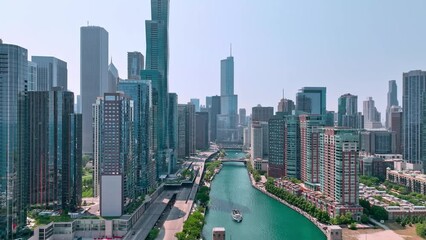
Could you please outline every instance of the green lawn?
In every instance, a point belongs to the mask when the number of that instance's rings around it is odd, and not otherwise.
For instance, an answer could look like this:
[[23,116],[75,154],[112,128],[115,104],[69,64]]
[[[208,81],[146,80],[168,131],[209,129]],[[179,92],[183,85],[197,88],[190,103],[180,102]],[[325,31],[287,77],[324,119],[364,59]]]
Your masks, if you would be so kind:
[[89,197],[93,197],[93,170],[88,170],[83,168],[82,184],[83,186],[82,193],[82,197],[84,198]]

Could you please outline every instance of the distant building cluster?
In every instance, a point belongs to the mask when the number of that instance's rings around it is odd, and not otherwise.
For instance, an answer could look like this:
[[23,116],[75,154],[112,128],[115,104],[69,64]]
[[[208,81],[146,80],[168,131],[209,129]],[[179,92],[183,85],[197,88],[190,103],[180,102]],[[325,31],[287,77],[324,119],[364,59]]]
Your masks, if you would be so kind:
[[[401,108],[397,99],[397,86],[395,80],[389,81],[388,103],[384,125],[372,97],[368,97],[363,103],[363,112],[358,111],[358,96],[348,93],[341,95],[338,99],[338,108],[336,112],[326,111],[326,87],[304,87],[296,95],[296,104],[291,100],[283,97],[279,102],[277,112],[273,113],[273,107],[253,107],[250,120],[243,130],[243,147],[250,150],[250,162],[257,170],[261,170],[266,161],[268,176],[276,178],[288,177],[302,180],[304,189],[299,189],[289,181],[281,182],[281,186],[298,195],[305,194],[306,198],[322,209],[327,210],[333,217],[338,212],[350,211],[359,217],[362,212],[358,202],[359,196],[359,175],[378,177],[382,180],[388,180],[407,187],[413,191],[424,194],[421,175],[412,176],[396,172],[394,166],[415,165],[420,171],[424,169],[426,142],[421,136],[425,130],[423,124],[426,120],[426,106],[422,98],[426,84],[425,72],[416,70],[403,74],[403,104]],[[329,203],[328,207],[317,205],[325,202]]]

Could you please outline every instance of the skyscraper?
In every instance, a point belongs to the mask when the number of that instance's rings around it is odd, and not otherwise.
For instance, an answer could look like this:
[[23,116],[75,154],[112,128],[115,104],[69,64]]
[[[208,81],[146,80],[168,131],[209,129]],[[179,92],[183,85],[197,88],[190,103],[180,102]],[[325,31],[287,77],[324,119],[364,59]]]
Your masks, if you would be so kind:
[[390,125],[390,111],[392,106],[399,106],[399,104],[397,96],[397,85],[395,80],[390,80],[389,83],[389,89],[387,95],[387,99],[386,118],[386,127],[388,128],[392,127]]
[[423,137],[426,133],[425,125],[426,115],[425,117],[426,109],[425,97],[426,85],[426,71],[414,70],[403,74],[403,152],[403,158],[414,163],[423,162],[426,168],[426,142]]
[[366,155],[383,154],[392,154],[396,153],[396,133],[392,131],[384,129],[371,129],[369,130],[365,130],[360,133],[360,146],[359,150],[364,152]]
[[136,190],[138,195],[147,193],[150,188],[155,186],[156,172],[151,169],[156,169],[152,161],[153,150],[152,143],[152,97],[151,99],[152,89],[151,82],[143,80],[121,80],[118,85],[118,90],[122,92],[133,100],[133,107],[134,111],[132,129],[132,140],[131,142],[135,144],[133,148],[133,156],[135,160],[136,170]]
[[135,51],[133,52],[128,52],[128,59],[127,63],[128,71],[128,79],[132,79],[137,80],[141,79],[140,76],[141,69],[142,70],[144,70],[144,56],[139,52]]
[[113,63],[112,60],[108,67],[108,88],[107,86],[108,92],[116,92],[117,90],[117,84],[119,83],[120,77],[119,79],[119,74],[117,69]]
[[168,117],[169,125],[169,129],[168,127],[169,135],[169,146],[172,152],[169,163],[169,171],[167,172],[171,173],[175,172],[176,168],[177,161],[178,155],[178,95],[175,93],[169,93],[169,109],[168,107],[169,115],[169,119]]
[[359,193],[358,167],[359,161],[358,150],[359,152],[359,137],[356,129],[341,129],[330,127],[326,127],[321,134],[320,142],[322,151],[320,152],[321,172],[320,178],[321,182],[321,190],[326,196],[331,198],[339,204],[346,205],[348,208],[353,207],[354,209],[358,209]]
[[196,149],[201,150],[205,150],[209,148],[209,144],[208,131],[209,121],[208,123],[209,117],[208,112],[196,112],[196,131],[195,129],[196,137]]
[[278,104],[277,112],[282,112],[288,115],[291,115],[293,110],[295,110],[295,105],[293,101],[292,100],[283,98],[283,100],[282,98]]
[[25,104],[25,92],[28,88],[27,84],[28,72],[28,57],[27,50],[19,46],[8,44],[3,44],[0,39],[0,147],[0,233],[0,239],[14,239],[12,235],[14,231],[26,225],[26,221],[28,182],[27,168],[28,166],[28,155],[27,111]]
[[338,102],[338,126],[340,126],[350,128],[359,129],[363,128],[363,116],[359,113],[358,112],[358,104],[357,100],[358,100],[357,96],[348,93],[339,97]]
[[398,106],[392,106],[390,110],[390,120],[389,124],[390,128],[391,131],[395,132],[395,137],[396,153],[401,155],[403,147],[402,145],[404,143],[402,142],[403,124],[402,125],[403,113],[402,108]]
[[296,110],[310,114],[314,114],[325,115],[326,113],[326,88],[324,87],[305,87],[301,89],[300,89],[296,96]]
[[190,101],[195,107],[195,111],[198,112],[200,112],[200,99],[196,98],[191,98]]
[[29,61],[28,62],[28,91],[36,91],[37,89],[37,63]]
[[81,99],[81,95],[77,95],[76,98],[76,106],[75,113],[79,113],[80,114],[82,113],[82,109],[80,108],[82,108],[81,103],[82,105]]
[[263,141],[263,135],[262,126],[260,122],[253,122],[251,128],[251,160],[253,161],[257,159],[258,158],[262,159],[264,154]]
[[29,191],[29,204],[42,206],[49,208],[76,209],[81,203],[81,191],[77,192],[81,185],[82,158],[81,147],[81,115],[74,114],[74,95],[73,92],[63,91],[61,87],[55,87],[48,91],[34,91],[28,92],[29,125]]
[[285,143],[285,130],[286,118],[284,113],[278,112],[275,116],[271,117],[268,122],[269,128],[268,126],[269,136],[269,158],[268,171],[268,175],[275,178],[279,178],[286,175],[285,170],[285,150],[286,152]]
[[285,127],[285,170],[286,176],[300,179],[300,123],[298,114],[293,115],[286,116]]
[[304,181],[307,186],[313,189],[317,190],[319,189],[320,175],[320,128],[324,126],[324,116],[320,115],[300,115],[300,141],[301,149],[300,147],[301,163],[301,180]]
[[263,107],[260,105],[255,106],[257,107],[252,107],[252,122],[261,121],[263,121],[268,122],[269,120],[273,115],[274,114],[273,107]]
[[190,155],[195,153],[195,143],[196,137],[195,106],[190,103],[186,104],[178,104],[178,157],[180,158],[189,157]]
[[135,173],[136,165],[133,157],[134,143],[132,137],[133,132],[131,130],[134,111],[133,106],[133,101],[122,93],[105,93],[104,98],[97,102],[100,106],[101,110],[99,115],[100,119],[95,119],[95,124],[100,124],[100,142],[98,151],[100,156],[100,164],[101,162],[100,173],[101,178],[100,185],[100,214],[103,216],[122,216],[125,207],[135,196]]
[[145,80],[151,80],[153,89],[153,104],[154,110],[153,121],[155,148],[155,159],[157,166],[157,176],[167,174],[170,158],[170,153],[168,137],[168,78],[168,65],[169,55],[168,36],[169,0],[151,0],[151,16],[152,20],[145,21],[146,37],[146,70],[141,71],[141,78]]
[[82,100],[83,132],[83,153],[92,153],[93,151],[92,112],[92,104],[94,104],[98,96],[102,96],[106,92],[111,92],[112,89],[108,89],[108,33],[104,28],[95,26],[87,26],[85,27],[81,27],[80,32],[80,92]]
[[209,109],[212,107],[212,96],[206,96],[206,108]]
[[380,112],[378,112],[376,106],[375,108],[375,103],[371,96],[367,100],[363,101],[363,106],[364,124],[364,128],[369,129],[380,128],[382,127],[381,120],[381,116]]
[[61,60],[54,57],[40,56],[32,56],[32,62],[37,63],[37,91],[49,91],[53,87],[57,86],[61,87],[65,90],[67,90],[67,63]]
[[216,142],[217,138],[217,118],[218,116],[221,112],[221,100],[220,96],[212,96],[211,99],[211,107],[209,111],[209,117],[210,127],[209,132],[210,136],[210,140]]
[[221,113],[217,117],[217,142],[235,142],[239,141],[238,136],[237,123],[238,125],[238,96],[234,94],[234,59],[231,55],[225,59],[221,60],[221,94],[220,98],[221,108]]
[[239,125],[244,126],[248,125],[247,124],[246,108],[245,110],[245,108],[240,108],[239,111]]

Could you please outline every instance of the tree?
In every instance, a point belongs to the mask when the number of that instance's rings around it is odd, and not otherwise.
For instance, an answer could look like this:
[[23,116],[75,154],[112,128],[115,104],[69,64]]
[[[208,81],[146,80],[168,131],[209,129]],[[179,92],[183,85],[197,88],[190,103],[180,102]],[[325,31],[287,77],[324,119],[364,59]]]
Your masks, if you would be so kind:
[[365,223],[364,224],[369,222],[369,218],[367,214],[362,214],[361,219],[361,223]]
[[349,225],[349,229],[354,230],[358,229],[357,228],[356,224],[357,223],[353,222]]
[[371,214],[374,219],[379,221],[382,220],[388,220],[388,214],[386,210],[382,207],[374,205],[374,206],[371,207]]
[[416,234],[421,237],[424,238],[426,238],[426,223],[418,223],[420,224],[416,224]]

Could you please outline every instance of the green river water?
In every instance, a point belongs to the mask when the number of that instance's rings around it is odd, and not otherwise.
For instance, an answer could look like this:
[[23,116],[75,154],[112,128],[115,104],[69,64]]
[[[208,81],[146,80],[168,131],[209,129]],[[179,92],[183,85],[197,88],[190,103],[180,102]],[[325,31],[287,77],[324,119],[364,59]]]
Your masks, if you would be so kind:
[[[211,240],[213,227],[225,227],[226,233],[226,240],[255,240],[259,239],[272,240],[326,240],[325,236],[317,227],[304,217],[286,206],[262,193],[256,189],[252,187],[247,172],[246,167],[241,163],[224,163],[222,170],[215,178],[212,184],[210,195],[210,205],[209,210],[206,216],[206,223],[203,229],[203,235],[206,239]],[[243,215],[243,222],[237,223],[232,220],[231,210],[235,208],[239,209]],[[227,152],[228,157],[241,158],[245,153],[237,152]]]

